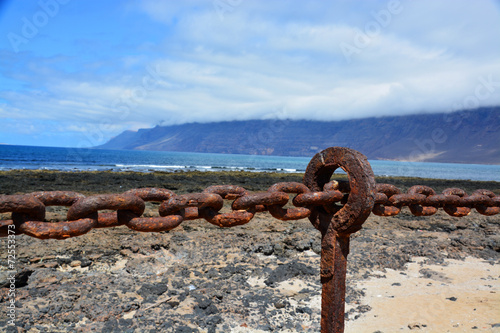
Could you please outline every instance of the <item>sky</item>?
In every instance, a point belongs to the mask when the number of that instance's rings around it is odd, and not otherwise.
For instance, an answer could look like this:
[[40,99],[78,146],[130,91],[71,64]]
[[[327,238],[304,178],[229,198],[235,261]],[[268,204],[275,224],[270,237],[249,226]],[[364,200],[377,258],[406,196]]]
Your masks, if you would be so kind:
[[367,1],[281,0],[189,0],[185,1],[69,0],[11,1],[0,1],[0,143],[23,145],[71,147],[89,147],[102,144],[123,131],[184,123],[276,118],[281,119],[338,120],[406,114],[444,112],[500,105],[500,1],[476,0]]

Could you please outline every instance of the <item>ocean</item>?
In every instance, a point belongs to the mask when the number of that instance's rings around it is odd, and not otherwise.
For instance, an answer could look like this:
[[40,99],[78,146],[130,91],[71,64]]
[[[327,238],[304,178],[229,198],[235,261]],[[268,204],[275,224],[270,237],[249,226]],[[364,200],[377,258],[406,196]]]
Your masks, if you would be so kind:
[[[240,171],[262,172],[303,173],[312,157],[259,156],[253,155],[197,153],[121,150],[107,150],[79,148],[66,148],[0,145],[0,170],[26,169],[37,170],[86,171],[125,171],[148,172],[162,171],[167,172],[199,170],[198,171]],[[371,160],[369,161],[376,176],[400,176],[441,179],[453,179],[491,181],[500,181],[500,165],[458,164],[450,163],[403,162],[391,161]]]

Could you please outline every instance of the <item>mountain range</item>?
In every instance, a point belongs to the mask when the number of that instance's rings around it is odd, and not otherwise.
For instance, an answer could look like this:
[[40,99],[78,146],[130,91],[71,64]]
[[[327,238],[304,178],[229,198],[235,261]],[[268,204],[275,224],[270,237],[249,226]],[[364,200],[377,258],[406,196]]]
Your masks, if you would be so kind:
[[363,153],[370,159],[437,162],[500,164],[500,106],[445,113],[421,114],[398,116],[389,116],[337,121],[321,121],[278,119],[216,122],[208,123],[189,123],[180,125],[162,126],[134,131],[125,131],[104,144],[94,148],[107,149],[118,149],[218,153],[299,156],[312,156],[317,152],[327,147],[336,146],[350,147]]

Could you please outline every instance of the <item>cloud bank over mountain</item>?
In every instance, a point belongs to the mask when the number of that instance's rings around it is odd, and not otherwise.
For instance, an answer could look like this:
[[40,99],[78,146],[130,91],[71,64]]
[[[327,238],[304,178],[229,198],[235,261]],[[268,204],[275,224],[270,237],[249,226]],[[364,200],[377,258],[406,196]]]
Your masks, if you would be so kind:
[[96,146],[124,130],[186,123],[278,118],[283,119],[329,121],[378,116],[451,111],[500,104],[500,5],[493,1],[338,1],[327,3],[320,1],[249,1],[241,0],[141,1],[77,2],[47,0],[28,5],[11,0],[2,9],[0,52],[0,114],[3,126],[0,142],[16,144],[35,144],[75,146]]

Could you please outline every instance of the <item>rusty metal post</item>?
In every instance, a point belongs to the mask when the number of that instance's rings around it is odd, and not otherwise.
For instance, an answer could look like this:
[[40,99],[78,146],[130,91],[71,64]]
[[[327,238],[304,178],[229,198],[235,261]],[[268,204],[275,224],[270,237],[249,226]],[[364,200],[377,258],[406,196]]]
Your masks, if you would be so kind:
[[331,147],[315,155],[307,167],[303,182],[311,191],[322,191],[325,184],[327,184],[335,170],[340,167],[349,175],[349,188],[347,202],[342,206],[335,205],[320,207],[314,210],[309,218],[314,227],[322,233],[321,271],[322,295],[321,333],[344,333],[345,299],[345,286],[347,259],[349,251],[349,244],[350,234],[360,230],[364,222],[369,216],[374,205],[375,195],[375,182],[372,170],[365,156],[358,152],[349,148]]

